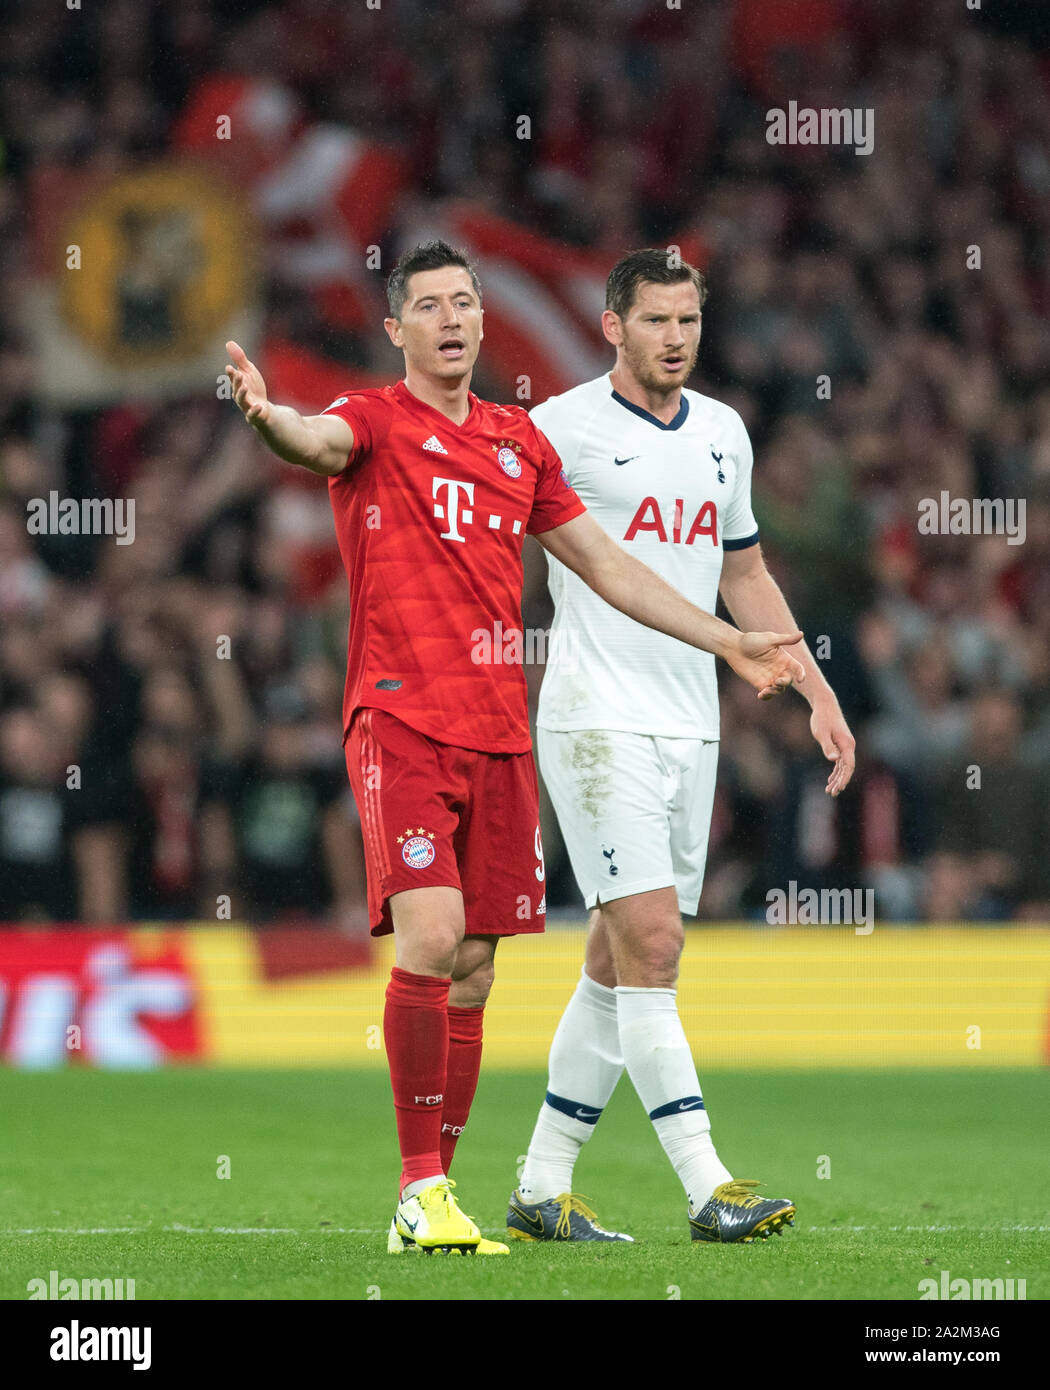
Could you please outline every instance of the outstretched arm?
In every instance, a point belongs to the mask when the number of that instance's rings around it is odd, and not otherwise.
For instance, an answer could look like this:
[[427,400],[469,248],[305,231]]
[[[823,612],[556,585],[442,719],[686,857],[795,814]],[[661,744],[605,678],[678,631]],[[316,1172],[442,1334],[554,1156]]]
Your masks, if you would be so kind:
[[757,690],[759,699],[768,700],[805,677],[804,668],[783,648],[800,642],[803,634],[790,628],[780,633],[769,631],[744,633],[694,605],[647,566],[616,544],[587,512],[536,536],[542,545],[583,580],[609,604],[640,623],[725,659],[732,668]]
[[264,381],[259,371],[235,341],[225,344],[233,362],[224,369],[233,386],[234,400],[248,421],[272,451],[286,461],[326,476],[336,476],[345,468],[354,443],[353,431],[346,421],[334,414],[303,417],[291,407],[277,405],[268,400]]
[[[790,629],[794,624],[787,602],[766,567],[758,544],[741,550],[727,551],[724,557],[720,591],[733,620],[743,627],[761,624]],[[826,758],[834,763],[826,788],[829,795],[836,796],[849,784],[855,767],[855,741],[842,714],[836,697],[807,646],[802,642],[796,649],[796,655],[806,671],[807,679],[801,691],[812,707],[811,730]]]

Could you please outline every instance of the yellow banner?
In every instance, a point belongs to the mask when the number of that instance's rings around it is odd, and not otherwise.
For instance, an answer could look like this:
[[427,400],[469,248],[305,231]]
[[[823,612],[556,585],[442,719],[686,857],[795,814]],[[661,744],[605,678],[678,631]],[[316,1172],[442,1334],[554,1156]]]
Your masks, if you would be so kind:
[[[688,931],[679,990],[680,1011],[698,1063],[729,1066],[990,1067],[1037,1065],[1047,1061],[1047,1014],[1050,997],[1050,928],[877,928],[867,937],[845,928],[701,928]],[[198,988],[205,1055],[222,1064],[386,1066],[381,1033],[384,993],[394,952],[390,938],[378,942],[372,967],[266,980],[260,968],[256,938],[240,929],[191,929],[188,956]],[[562,1009],[575,986],[583,959],[583,929],[553,929],[544,936],[509,939],[496,952],[496,985],[486,1013],[486,1067],[542,1068]]]

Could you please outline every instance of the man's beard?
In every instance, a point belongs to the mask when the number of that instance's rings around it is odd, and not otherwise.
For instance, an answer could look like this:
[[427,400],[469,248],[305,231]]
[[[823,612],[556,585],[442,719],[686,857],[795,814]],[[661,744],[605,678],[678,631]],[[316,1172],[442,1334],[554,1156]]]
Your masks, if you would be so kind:
[[688,370],[675,382],[670,382],[659,369],[659,365],[650,359],[643,348],[625,337],[623,347],[624,359],[633,376],[644,389],[668,395],[687,380],[695,367],[698,354],[698,345],[693,351],[688,363]]

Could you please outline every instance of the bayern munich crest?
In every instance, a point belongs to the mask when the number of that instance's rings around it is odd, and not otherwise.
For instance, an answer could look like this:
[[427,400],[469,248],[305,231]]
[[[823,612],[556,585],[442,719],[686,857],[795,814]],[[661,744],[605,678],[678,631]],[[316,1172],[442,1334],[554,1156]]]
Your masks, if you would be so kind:
[[421,826],[415,833],[410,826],[403,834],[396,837],[402,846],[402,859],[409,867],[419,870],[425,869],[434,861],[436,852],[433,843],[433,833],[425,831]]
[[497,449],[497,460],[500,466],[507,475],[512,478],[520,478],[522,471],[522,465],[514,449],[506,441],[501,441]]

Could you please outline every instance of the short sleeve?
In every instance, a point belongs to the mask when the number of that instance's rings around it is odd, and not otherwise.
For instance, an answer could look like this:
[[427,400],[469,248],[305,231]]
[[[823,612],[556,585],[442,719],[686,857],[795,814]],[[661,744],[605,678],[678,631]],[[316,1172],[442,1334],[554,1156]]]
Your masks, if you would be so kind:
[[540,534],[563,524],[584,512],[586,508],[571,486],[559,455],[544,434],[537,428],[536,436],[540,446],[540,469],[527,528],[528,534]]
[[738,439],[736,454],[738,464],[733,494],[725,514],[722,539],[724,550],[743,549],[758,542],[758,526],[751,505],[751,484],[753,468],[753,450],[747,431],[738,415],[736,419]]
[[529,413],[530,420],[553,447],[559,457],[571,484],[581,447],[582,433],[579,427],[578,411],[569,409],[566,404],[566,397],[555,396],[537,405]]
[[353,431],[354,445],[347,462],[357,462],[373,449],[375,442],[375,422],[376,418],[375,403],[369,397],[358,394],[338,396],[329,406],[319,413],[336,415],[345,420]]

